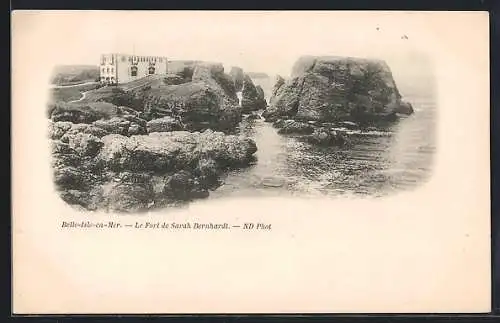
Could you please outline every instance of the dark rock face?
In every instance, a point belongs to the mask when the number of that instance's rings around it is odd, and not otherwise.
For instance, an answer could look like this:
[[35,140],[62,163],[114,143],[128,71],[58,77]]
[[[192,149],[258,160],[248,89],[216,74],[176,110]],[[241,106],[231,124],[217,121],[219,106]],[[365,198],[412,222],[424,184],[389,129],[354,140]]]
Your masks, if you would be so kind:
[[128,134],[128,130],[131,124],[131,122],[123,118],[119,117],[112,117],[114,118],[107,119],[103,119],[93,122],[93,125],[106,131],[109,133],[119,134],[123,135],[127,135]]
[[230,71],[229,74],[233,80],[235,89],[237,92],[242,91],[243,87],[243,83],[245,75],[244,74],[243,69],[236,67],[233,66]]
[[256,120],[261,119],[261,117],[258,112],[253,112],[251,113],[246,115],[245,118],[248,120]]
[[243,80],[243,84],[241,105],[243,112],[246,113],[253,111],[264,109],[266,108],[267,104],[264,97],[264,92],[262,89],[258,90],[249,76],[245,75]]
[[389,67],[384,61],[341,57],[313,57],[307,56],[299,59],[293,67],[291,79],[285,82],[280,77],[276,82],[270,102],[270,106],[264,117],[268,118],[289,118],[297,120],[338,121],[352,121],[360,123],[367,123],[390,119],[398,111],[410,111],[403,104]]

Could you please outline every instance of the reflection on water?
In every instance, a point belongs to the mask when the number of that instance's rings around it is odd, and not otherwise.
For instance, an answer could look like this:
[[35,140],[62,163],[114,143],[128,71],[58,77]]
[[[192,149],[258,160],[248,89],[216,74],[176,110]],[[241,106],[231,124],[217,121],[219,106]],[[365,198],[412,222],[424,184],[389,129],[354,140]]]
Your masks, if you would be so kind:
[[272,125],[261,120],[244,120],[240,126],[240,132],[254,139],[258,147],[256,163],[250,167],[230,172],[223,178],[224,184],[211,194],[211,199],[230,196],[329,195],[383,196],[402,190],[414,188],[429,178],[432,170],[432,158],[435,148],[434,136],[435,128],[435,99],[431,96],[408,95],[404,97],[414,105],[415,113],[386,128],[367,132],[353,132],[350,136],[352,145],[345,148],[314,146],[292,136],[279,135]]

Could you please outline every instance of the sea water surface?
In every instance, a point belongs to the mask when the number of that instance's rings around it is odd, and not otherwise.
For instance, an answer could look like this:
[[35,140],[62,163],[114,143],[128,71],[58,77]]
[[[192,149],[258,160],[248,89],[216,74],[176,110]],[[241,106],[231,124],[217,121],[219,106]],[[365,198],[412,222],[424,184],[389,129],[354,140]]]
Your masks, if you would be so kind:
[[224,197],[287,196],[384,196],[403,190],[411,190],[428,180],[432,173],[433,155],[435,151],[436,99],[432,93],[408,89],[402,96],[411,103],[415,111],[413,115],[403,118],[391,125],[371,131],[352,131],[349,135],[352,145],[345,147],[319,147],[308,143],[295,136],[278,134],[272,124],[259,120],[243,120],[238,131],[254,139],[258,147],[256,163],[247,168],[230,171],[222,178],[223,184],[209,195],[213,199]]

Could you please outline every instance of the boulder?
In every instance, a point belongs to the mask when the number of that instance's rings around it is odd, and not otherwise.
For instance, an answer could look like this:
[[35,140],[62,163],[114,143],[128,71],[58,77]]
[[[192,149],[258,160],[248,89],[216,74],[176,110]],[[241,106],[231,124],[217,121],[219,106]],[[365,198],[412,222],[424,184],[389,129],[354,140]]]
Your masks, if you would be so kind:
[[309,134],[313,133],[315,127],[308,123],[304,122],[298,122],[294,120],[287,120],[280,122],[276,122],[275,125],[278,129],[279,127],[278,133],[283,134]]
[[338,146],[342,146],[348,143],[347,137],[339,132],[330,130],[327,128],[316,128],[312,134],[306,137],[306,140],[312,144],[329,146],[333,145]]
[[67,141],[66,137],[75,135],[79,133],[90,134],[99,138],[100,138],[108,134],[109,134],[109,132],[103,129],[92,124],[87,124],[84,123],[80,124],[72,124],[72,127],[65,133],[63,137],[62,136],[60,140]]
[[129,136],[136,135],[146,134],[147,132],[145,128],[139,124],[135,123],[136,122],[131,122],[129,128],[128,127],[127,133]]
[[148,133],[157,132],[161,132],[176,131],[183,130],[183,127],[181,123],[177,120],[172,117],[167,116],[162,118],[152,120],[148,122],[146,127]]
[[291,79],[285,82],[279,78],[274,88],[266,116],[269,120],[272,116],[299,120],[336,121],[351,121],[359,123],[366,123],[389,119],[402,105],[401,96],[394,81],[390,68],[384,61],[345,57],[324,57],[306,56],[300,58],[295,64],[292,70]]
[[62,121],[56,122],[49,121],[49,138],[55,140],[59,139],[71,128],[73,124],[70,122],[66,122]]

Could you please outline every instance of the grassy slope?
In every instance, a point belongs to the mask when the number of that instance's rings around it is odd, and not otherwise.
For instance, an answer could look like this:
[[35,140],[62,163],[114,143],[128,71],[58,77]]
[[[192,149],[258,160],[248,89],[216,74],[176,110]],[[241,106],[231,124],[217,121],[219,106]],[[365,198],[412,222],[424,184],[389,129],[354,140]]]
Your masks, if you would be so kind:
[[98,66],[90,65],[61,65],[55,67],[51,79],[51,83],[61,85],[65,85],[76,84],[91,81],[96,81],[100,75]]

